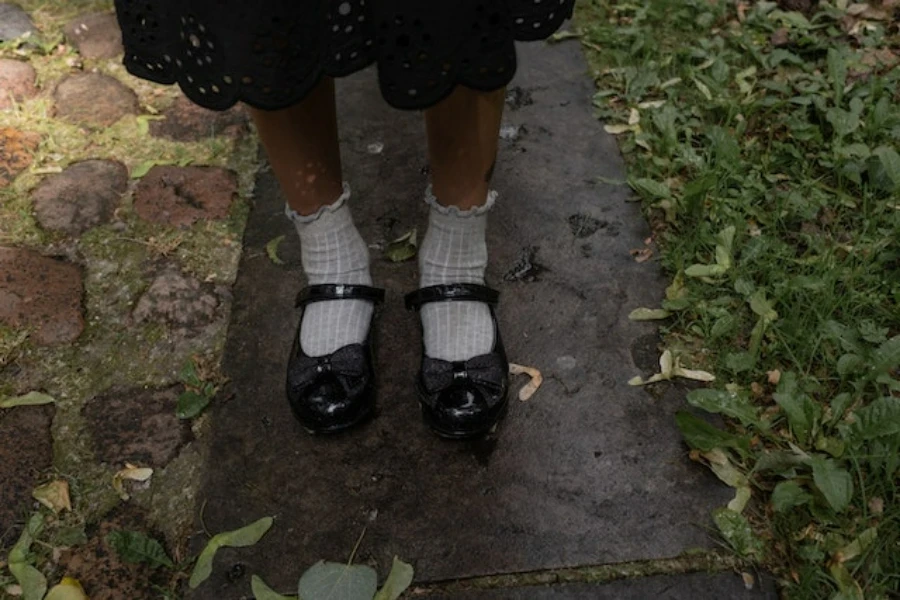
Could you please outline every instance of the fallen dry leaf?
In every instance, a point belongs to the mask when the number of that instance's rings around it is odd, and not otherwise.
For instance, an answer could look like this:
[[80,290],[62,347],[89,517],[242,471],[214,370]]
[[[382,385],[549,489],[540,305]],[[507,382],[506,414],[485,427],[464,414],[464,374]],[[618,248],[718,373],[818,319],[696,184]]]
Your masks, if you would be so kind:
[[33,490],[32,496],[42,504],[56,513],[66,510],[72,511],[71,503],[69,495],[69,486],[66,480],[55,480],[46,484],[39,486]]
[[755,583],[755,579],[753,575],[747,572],[742,572],[741,575],[744,583],[745,589],[750,590],[754,589]]
[[149,480],[153,473],[153,469],[148,467],[139,467],[127,462],[125,462],[125,468],[116,473],[113,477],[113,487],[119,495],[122,500],[128,500],[131,496],[124,490],[124,481],[128,480],[140,482],[145,482]]
[[530,377],[530,381],[519,390],[518,397],[520,401],[526,401],[530,399],[541,385],[543,380],[542,375],[538,369],[510,363],[508,372],[512,375],[526,374]]
[[636,262],[641,263],[645,262],[651,258],[654,252],[649,248],[644,248],[640,249],[633,249],[628,252],[634,258]]

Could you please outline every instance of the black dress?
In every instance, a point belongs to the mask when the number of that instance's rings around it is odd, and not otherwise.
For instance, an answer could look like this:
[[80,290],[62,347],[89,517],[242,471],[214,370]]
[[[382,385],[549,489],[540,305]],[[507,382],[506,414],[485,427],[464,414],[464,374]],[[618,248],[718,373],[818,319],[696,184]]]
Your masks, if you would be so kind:
[[573,0],[259,0],[115,0],[116,8],[124,39],[126,68],[134,75],[160,83],[178,83],[191,100],[210,109],[225,109],[240,101],[262,109],[280,109],[300,101],[323,76],[342,77],[376,62],[382,95],[389,104],[401,109],[423,109],[449,95],[456,83],[487,92],[507,85],[517,69],[514,41],[546,39],[572,14]]

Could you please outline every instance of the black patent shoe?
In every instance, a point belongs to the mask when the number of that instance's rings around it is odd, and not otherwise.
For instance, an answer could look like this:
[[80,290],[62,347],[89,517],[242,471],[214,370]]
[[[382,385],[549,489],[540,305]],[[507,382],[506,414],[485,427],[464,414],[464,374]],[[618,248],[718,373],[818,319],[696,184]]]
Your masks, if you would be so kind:
[[424,420],[433,431],[443,437],[457,439],[479,436],[492,430],[505,413],[508,401],[508,363],[494,311],[499,295],[497,291],[482,285],[461,283],[430,286],[412,292],[405,297],[406,309],[417,310],[423,305],[432,302],[457,301],[477,301],[489,304],[494,330],[494,348],[490,353],[476,356],[468,360],[450,362],[425,356],[423,344],[422,362],[416,385]]
[[[371,417],[375,409],[375,393],[371,322],[369,332],[364,343],[345,345],[329,355],[313,358],[303,352],[300,342],[300,325],[296,333],[288,364],[286,392],[289,403],[294,415],[307,431],[314,434],[339,432],[362,422]],[[362,299],[378,304],[384,299],[384,290],[363,285],[335,284],[322,284],[305,287],[298,295],[296,305],[302,308],[313,302],[343,299]]]

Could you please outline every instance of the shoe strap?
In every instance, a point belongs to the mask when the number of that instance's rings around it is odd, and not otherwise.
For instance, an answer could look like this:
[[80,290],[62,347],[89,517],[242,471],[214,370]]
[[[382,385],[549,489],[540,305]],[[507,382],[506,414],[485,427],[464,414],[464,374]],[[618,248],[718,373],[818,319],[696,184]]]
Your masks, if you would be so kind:
[[405,303],[407,310],[417,310],[426,303],[449,301],[475,301],[487,303],[493,306],[497,304],[499,297],[499,292],[484,285],[468,283],[455,283],[451,284],[442,284],[421,288],[410,293],[405,296]]
[[296,307],[304,307],[314,302],[347,299],[358,299],[367,300],[377,304],[383,302],[386,290],[365,285],[349,284],[318,284],[305,287],[299,293],[296,300]]

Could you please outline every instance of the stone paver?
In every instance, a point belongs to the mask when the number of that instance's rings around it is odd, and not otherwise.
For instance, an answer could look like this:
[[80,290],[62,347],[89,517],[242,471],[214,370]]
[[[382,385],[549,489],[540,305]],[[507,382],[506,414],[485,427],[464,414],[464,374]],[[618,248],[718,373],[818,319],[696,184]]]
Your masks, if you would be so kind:
[[128,187],[128,175],[126,167],[117,161],[105,160],[88,160],[71,165],[61,173],[48,176],[36,187],[32,194],[36,218],[43,228],[62,232],[72,235],[78,235],[90,228],[109,221]]
[[83,57],[89,59],[96,59],[113,58],[123,53],[122,36],[115,15],[111,13],[95,13],[80,16],[71,21],[65,26],[64,31],[67,41],[74,46]]
[[137,302],[132,316],[136,322],[148,321],[166,323],[177,329],[194,330],[210,323],[215,319],[219,305],[219,301],[211,286],[202,284],[197,280],[174,269],[170,269],[157,276]]
[[16,4],[10,3],[0,3],[0,42],[12,40],[17,38],[27,33],[37,34],[38,32],[31,19],[28,15],[21,7]]
[[16,439],[14,445],[0,444],[0,529],[0,547],[8,547],[18,534],[33,502],[31,492],[51,465],[53,444],[50,429],[53,413],[53,406],[34,406],[0,410],[0,440]]
[[77,124],[96,127],[104,127],[113,124],[125,115],[138,113],[138,100],[134,92],[115,78],[101,73],[86,73],[67,76],[58,86],[54,93],[56,116]]
[[28,62],[12,59],[0,58],[0,110],[9,108],[15,104],[35,95],[37,91],[35,85],[36,73],[34,69]]
[[26,169],[32,162],[33,154],[39,143],[39,137],[35,134],[24,132],[11,128],[0,127],[0,188],[5,187],[11,183],[17,175]]
[[177,418],[175,412],[178,395],[182,391],[180,385],[162,389],[121,389],[112,391],[90,400],[83,409],[83,415],[91,430],[96,457],[99,461],[116,468],[121,468],[125,462],[158,468],[165,466],[191,438],[190,423]]
[[764,579],[762,583],[754,582],[752,589],[747,589],[741,576],[730,573],[713,574],[693,573],[684,575],[655,576],[615,581],[604,584],[578,583],[471,591],[455,591],[417,595],[424,600],[635,600],[776,600],[778,596],[771,579]]
[[[711,546],[709,510],[727,501],[730,493],[707,472],[690,463],[673,419],[684,400],[676,395],[660,400],[626,382],[642,371],[631,351],[656,330],[650,325],[626,319],[635,307],[658,305],[665,283],[655,264],[636,262],[628,251],[642,246],[650,231],[625,187],[597,182],[625,179],[616,143],[594,118],[590,100],[595,92],[577,43],[522,46],[516,110],[509,110],[503,127],[518,128],[520,134],[502,142],[494,183],[501,195],[488,226],[489,281],[501,290],[499,317],[510,360],[541,369],[545,384],[527,404],[514,400],[497,437],[455,444],[438,439],[423,427],[412,382],[419,362],[420,338],[417,316],[402,309],[402,294],[417,287],[416,262],[390,263],[373,249],[373,277],[389,291],[377,324],[380,415],[367,426],[335,438],[312,438],[293,420],[284,397],[284,368],[297,320],[292,301],[302,284],[296,273],[271,263],[263,247],[277,235],[286,235],[278,254],[293,257],[297,242],[271,174],[261,175],[246,235],[224,365],[235,399],[214,406],[212,456],[200,500],[205,503],[204,522],[211,531],[227,530],[264,515],[275,515],[277,526],[250,552],[222,551],[223,565],[237,560],[278,589],[291,590],[304,566],[322,559],[345,561],[363,529],[367,530],[356,557],[386,573],[394,554],[413,563],[419,582],[451,580],[463,577],[676,556],[692,548]],[[380,99],[374,74],[369,71],[338,83],[345,171],[353,187],[353,213],[367,243],[378,245],[416,226],[424,233],[427,210],[421,199],[427,182],[421,114],[391,111]],[[195,592],[194,598],[238,598],[248,582],[228,580],[225,569],[215,569],[210,581]],[[519,271],[525,257],[535,277],[503,277]],[[381,154],[367,150],[374,143],[384,144]]]
[[237,180],[235,174],[228,170],[216,167],[195,167],[155,166],[141,179],[135,191],[134,200],[134,209],[140,217],[146,220],[178,227],[186,227],[202,219],[222,219],[228,215],[229,208],[237,193]]
[[227,111],[213,111],[205,109],[191,102],[186,98],[180,97],[166,110],[162,113],[163,119],[150,121],[149,130],[151,135],[178,141],[189,142],[200,141],[216,135],[222,135],[234,137],[248,134],[248,118],[246,112],[238,106]]
[[40,345],[51,345],[72,342],[79,336],[84,327],[82,311],[82,275],[79,267],[32,251],[18,248],[0,247],[0,323],[9,327],[32,329],[30,340]]

